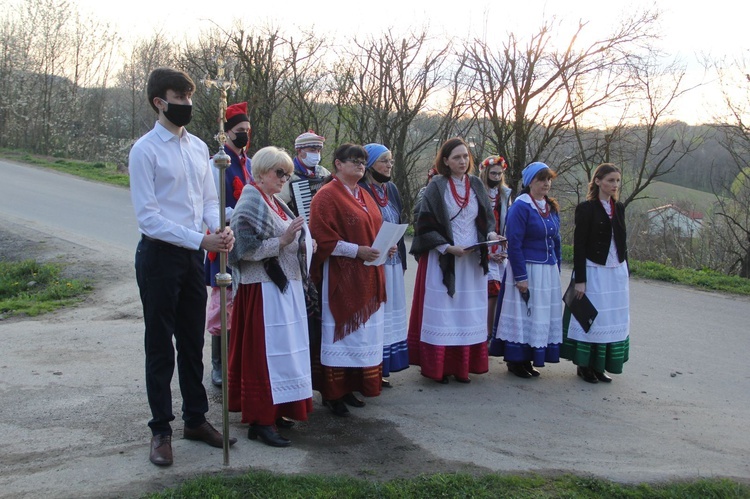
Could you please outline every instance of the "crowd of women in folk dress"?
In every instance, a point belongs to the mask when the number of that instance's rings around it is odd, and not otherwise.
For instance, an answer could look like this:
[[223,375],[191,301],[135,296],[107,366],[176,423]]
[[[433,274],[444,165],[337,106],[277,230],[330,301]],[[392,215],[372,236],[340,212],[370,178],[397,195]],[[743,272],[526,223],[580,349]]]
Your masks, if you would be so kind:
[[[559,203],[549,194],[555,171],[538,161],[524,167],[521,192],[514,196],[504,180],[507,163],[501,156],[489,156],[476,169],[468,145],[459,137],[442,143],[414,209],[414,236],[409,252],[418,264],[410,311],[408,315],[404,276],[409,258],[403,238],[389,250],[384,265],[367,265],[382,256],[372,245],[383,222],[403,223],[403,203],[391,176],[394,166],[392,153],[384,144],[342,144],[335,150],[331,173],[317,165],[325,139],[311,131],[297,138],[295,159],[277,147],[264,147],[249,160],[252,181],[234,187],[235,201],[230,219],[236,242],[228,258],[234,276],[228,366],[229,410],[242,413],[242,422],[248,424],[248,437],[279,448],[291,442],[278,431],[305,420],[313,407],[313,389],[320,392],[324,406],[337,416],[348,417],[350,407],[365,407],[364,397],[379,396],[383,388],[391,387],[390,374],[415,365],[423,376],[442,384],[471,382],[471,376],[489,372],[489,356],[502,356],[510,373],[521,378],[540,377],[539,368],[565,357],[577,366],[577,375],[589,383],[611,382],[610,373],[620,373],[628,358],[629,318],[627,251],[623,205],[617,201],[622,174],[613,164],[602,164],[594,171],[586,199],[575,210],[573,289],[577,298],[586,296],[599,312],[592,325],[584,328],[562,303]],[[290,210],[288,180],[308,177],[322,180],[309,205],[309,225],[296,207]],[[313,252],[308,269],[308,250]]]

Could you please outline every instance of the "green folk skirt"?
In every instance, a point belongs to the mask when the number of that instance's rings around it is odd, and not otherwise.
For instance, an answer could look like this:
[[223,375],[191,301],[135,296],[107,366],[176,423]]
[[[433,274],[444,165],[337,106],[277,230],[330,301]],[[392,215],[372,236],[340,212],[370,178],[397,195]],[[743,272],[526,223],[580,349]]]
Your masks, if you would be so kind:
[[573,340],[568,338],[568,329],[571,318],[570,310],[565,306],[563,318],[563,343],[560,350],[560,356],[571,361],[578,366],[591,368],[598,372],[608,372],[620,375],[623,371],[623,364],[629,360],[629,337],[622,341],[610,343],[591,343]]

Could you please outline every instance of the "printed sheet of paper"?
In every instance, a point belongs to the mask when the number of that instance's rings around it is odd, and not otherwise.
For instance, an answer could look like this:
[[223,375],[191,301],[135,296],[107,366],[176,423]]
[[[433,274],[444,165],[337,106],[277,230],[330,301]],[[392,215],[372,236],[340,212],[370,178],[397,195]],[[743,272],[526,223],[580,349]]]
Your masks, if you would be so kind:
[[406,231],[407,224],[396,224],[388,222],[384,222],[379,231],[371,247],[380,251],[380,257],[374,261],[370,262],[365,262],[365,265],[376,266],[384,264],[388,257],[388,252],[390,248],[396,245]]
[[302,229],[305,234],[306,258],[307,271],[309,274],[313,253],[312,238],[307,222],[303,222]]

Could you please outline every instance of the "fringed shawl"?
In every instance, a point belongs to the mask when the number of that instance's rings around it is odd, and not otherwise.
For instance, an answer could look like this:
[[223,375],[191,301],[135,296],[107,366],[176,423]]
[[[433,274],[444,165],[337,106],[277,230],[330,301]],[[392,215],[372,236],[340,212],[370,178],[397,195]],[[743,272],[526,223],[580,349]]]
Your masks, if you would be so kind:
[[329,258],[328,284],[330,308],[335,321],[334,341],[341,340],[364,324],[386,299],[384,272],[382,266],[366,266],[361,259],[336,256],[331,256],[339,240],[363,246],[371,246],[382,224],[382,217],[377,204],[369,195],[363,192],[367,212],[362,207],[358,201],[340,181],[333,180],[321,188],[313,198],[310,210],[310,228],[312,236],[317,242],[317,250],[313,257],[311,276],[316,283],[321,283],[323,264]]
[[[453,237],[448,210],[444,200],[445,193],[448,188],[448,176],[436,176],[425,189],[423,196],[415,209],[415,233],[410,251],[418,259],[421,254],[444,244],[454,245]],[[494,218],[484,186],[479,178],[472,175],[467,175],[478,202],[478,215],[475,221],[478,241],[486,241],[488,233],[494,228]],[[453,296],[455,292],[455,256],[448,253],[439,255],[439,263],[443,276],[443,283],[446,287],[449,295]],[[478,264],[483,268],[484,273],[488,273],[487,247],[480,247]]]

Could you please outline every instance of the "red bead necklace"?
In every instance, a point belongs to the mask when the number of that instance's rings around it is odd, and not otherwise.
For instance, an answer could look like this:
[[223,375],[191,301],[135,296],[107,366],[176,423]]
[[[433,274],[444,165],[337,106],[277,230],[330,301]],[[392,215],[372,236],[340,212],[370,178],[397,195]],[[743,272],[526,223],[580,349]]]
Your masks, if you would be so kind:
[[466,180],[465,185],[465,192],[463,197],[458,194],[453,178],[449,176],[449,183],[452,195],[458,206],[462,209],[468,205],[470,197],[470,183],[469,179],[464,176]]
[[371,187],[375,199],[379,206],[384,207],[388,206],[388,196],[387,187],[383,185],[382,191],[383,189],[383,196],[381,197],[378,189],[376,185],[372,184]]
[[254,182],[252,185],[258,189],[267,205],[276,213],[279,215],[282,220],[288,220],[288,216],[281,207],[275,197],[273,197],[273,202]]
[[537,211],[542,218],[547,218],[551,212],[550,203],[546,201],[544,211],[541,210],[537,202],[537,200],[532,198],[535,207]]

